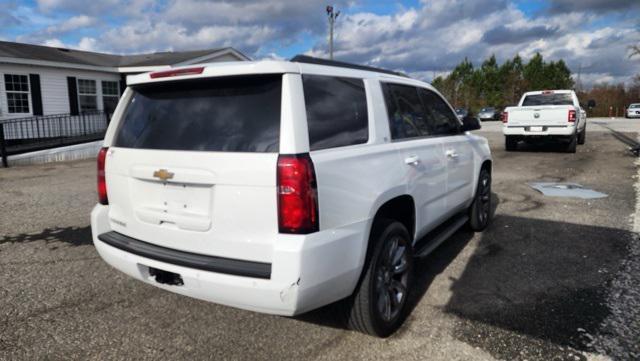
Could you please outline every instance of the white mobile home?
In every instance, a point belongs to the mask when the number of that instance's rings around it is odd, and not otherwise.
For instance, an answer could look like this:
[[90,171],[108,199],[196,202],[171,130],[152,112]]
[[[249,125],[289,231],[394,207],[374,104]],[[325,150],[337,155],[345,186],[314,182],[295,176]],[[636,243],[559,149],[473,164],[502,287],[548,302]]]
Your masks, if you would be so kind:
[[172,66],[224,61],[241,61],[250,59],[233,48],[229,48],[175,52],[160,52],[148,54],[126,55],[116,55],[19,43],[0,41],[0,122],[10,119],[61,114],[74,115],[91,112],[100,111],[108,114],[112,112],[125,85],[125,75],[167,68]]

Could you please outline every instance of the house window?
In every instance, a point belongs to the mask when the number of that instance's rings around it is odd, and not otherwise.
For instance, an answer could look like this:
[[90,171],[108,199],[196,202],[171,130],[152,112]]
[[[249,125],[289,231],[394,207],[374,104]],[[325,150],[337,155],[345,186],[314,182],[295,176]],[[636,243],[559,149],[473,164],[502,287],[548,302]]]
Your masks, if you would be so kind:
[[7,99],[8,113],[30,113],[29,100],[29,83],[28,76],[26,75],[5,74],[4,79]]
[[81,112],[96,111],[97,109],[97,103],[96,80],[78,79],[78,84],[79,106]]
[[102,96],[103,100],[104,110],[108,115],[113,113],[118,102],[119,92],[118,88],[119,84],[117,81],[102,81]]

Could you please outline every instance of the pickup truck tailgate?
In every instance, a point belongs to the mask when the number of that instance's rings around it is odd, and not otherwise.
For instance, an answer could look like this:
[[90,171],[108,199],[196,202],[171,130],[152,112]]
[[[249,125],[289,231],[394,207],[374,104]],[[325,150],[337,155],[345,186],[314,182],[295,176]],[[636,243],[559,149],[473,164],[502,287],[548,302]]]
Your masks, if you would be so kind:
[[568,116],[569,110],[574,110],[574,106],[560,105],[552,105],[548,106],[527,106],[508,109],[508,126],[566,126],[568,123]]

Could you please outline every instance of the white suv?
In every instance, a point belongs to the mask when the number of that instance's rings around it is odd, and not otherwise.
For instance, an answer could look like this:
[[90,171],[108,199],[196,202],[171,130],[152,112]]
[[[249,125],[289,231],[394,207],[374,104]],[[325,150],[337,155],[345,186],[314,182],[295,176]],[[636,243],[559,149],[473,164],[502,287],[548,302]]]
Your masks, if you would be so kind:
[[91,213],[93,241],[103,260],[132,277],[173,292],[234,307],[280,315],[296,315],[340,300],[350,327],[371,334],[386,337],[399,327],[404,318],[414,258],[426,255],[466,222],[476,232],[485,228],[491,216],[491,158],[487,140],[466,131],[480,128],[476,118],[458,119],[452,108],[432,86],[392,72],[349,64],[299,56],[289,61],[219,63],[131,76],[107,132],[98,159],[98,190],[100,202]]

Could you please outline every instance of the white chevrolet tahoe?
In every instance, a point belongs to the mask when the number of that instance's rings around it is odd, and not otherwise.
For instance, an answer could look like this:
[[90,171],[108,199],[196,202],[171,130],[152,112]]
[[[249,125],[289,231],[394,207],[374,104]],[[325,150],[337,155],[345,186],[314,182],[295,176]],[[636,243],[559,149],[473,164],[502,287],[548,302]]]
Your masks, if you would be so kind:
[[[546,90],[529,92],[523,95],[517,107],[507,107],[502,114],[503,130],[505,137],[505,147],[507,151],[516,150],[519,140],[529,141],[537,139],[547,139],[560,140],[566,142],[566,152],[576,153],[576,144],[585,144],[587,118],[586,113],[581,106],[574,91],[570,90]],[[590,101],[590,107],[596,104]]]
[[98,158],[98,202],[91,214],[92,238],[98,252],[108,264],[136,279],[176,293],[239,308],[279,315],[296,315],[337,301],[350,328],[383,337],[397,329],[404,319],[408,294],[411,290],[413,260],[426,255],[464,224],[474,231],[484,230],[491,218],[491,157],[487,140],[467,132],[481,126],[475,118],[458,119],[453,109],[432,86],[388,71],[301,56],[288,61],[235,62],[193,66],[129,76],[128,86],[114,113]]

